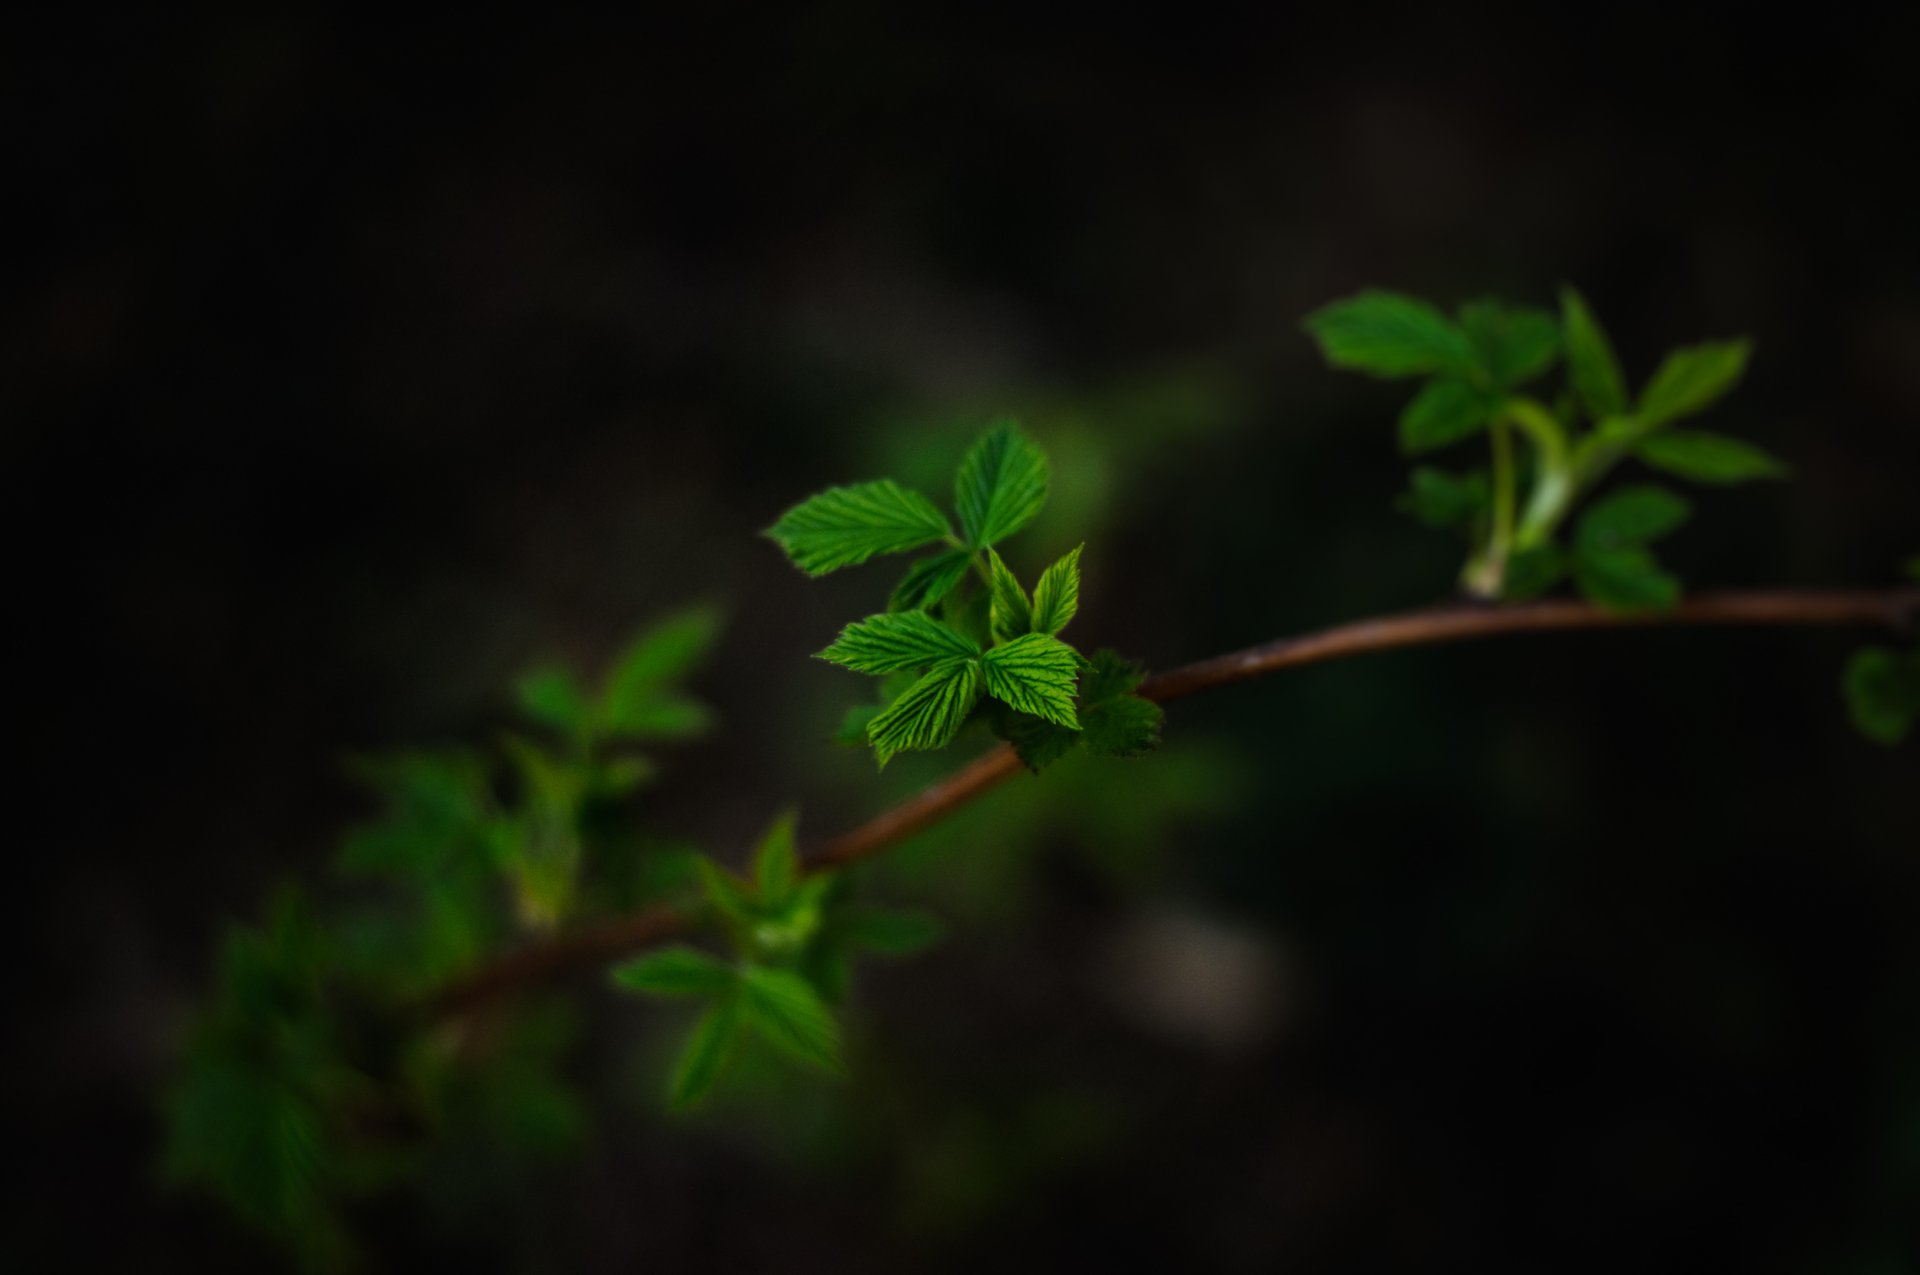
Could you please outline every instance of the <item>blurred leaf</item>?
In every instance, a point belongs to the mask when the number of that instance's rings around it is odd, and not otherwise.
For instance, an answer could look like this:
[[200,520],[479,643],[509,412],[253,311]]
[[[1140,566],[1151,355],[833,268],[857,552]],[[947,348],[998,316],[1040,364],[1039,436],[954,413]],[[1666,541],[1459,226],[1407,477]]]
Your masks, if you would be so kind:
[[1477,364],[1495,386],[1508,390],[1547,371],[1559,353],[1561,337],[1558,322],[1549,312],[1523,307],[1509,307],[1497,301],[1481,300],[1461,307],[1460,322]]
[[1678,579],[1663,571],[1650,552],[1638,545],[1620,548],[1581,548],[1575,559],[1575,577],[1583,593],[1593,602],[1610,610],[1628,611],[1672,609],[1680,597],[1681,587]]
[[1024,590],[997,552],[988,549],[990,580],[990,631],[995,642],[1004,642],[1030,632],[1032,628],[1031,605]]
[[800,866],[795,845],[796,812],[789,810],[777,817],[763,838],[754,855],[754,873],[761,904],[765,908],[777,911],[786,907],[799,880]]
[[1755,479],[1785,477],[1788,471],[1784,464],[1760,448],[1736,439],[1704,431],[1673,431],[1650,435],[1636,444],[1635,453],[1645,463],[1678,476],[1706,483],[1735,484]]
[[1540,545],[1516,552],[1508,558],[1502,585],[1502,598],[1511,601],[1524,601],[1540,596],[1562,580],[1567,574],[1568,566],[1566,556],[1557,548],[1550,545]]
[[864,621],[846,626],[830,646],[817,653],[817,657],[858,672],[877,675],[926,668],[955,658],[966,659],[980,655],[978,644],[921,610],[871,616]]
[[592,713],[586,695],[573,674],[565,668],[548,666],[533,671],[521,679],[516,688],[519,705],[532,718],[563,733],[576,733],[588,723]]
[[952,533],[947,519],[927,498],[888,479],[860,484],[831,488],[792,508],[766,534],[782,547],[797,567],[816,577],[863,562],[876,555],[906,552],[946,538]]
[[839,1032],[831,1013],[814,988],[794,972],[752,964],[742,971],[739,1002],[746,1022],[762,1037],[796,1060],[836,1075],[844,1072],[840,1056]]
[[987,651],[981,661],[987,692],[1017,710],[1071,728],[1079,728],[1074,708],[1079,659],[1071,647],[1048,635],[1030,633]]
[[1045,454],[1013,421],[1000,421],[979,439],[964,458],[956,476],[955,503],[967,545],[975,550],[996,544],[1024,528],[1042,509],[1048,493],[1049,471]]
[[1843,687],[1852,720],[1859,732],[1882,744],[1897,745],[1911,732],[1916,716],[1920,716],[1920,650],[1902,653],[1882,648],[1866,648],[1855,653],[1844,670]]
[[1569,375],[1575,390],[1591,418],[1598,420],[1624,413],[1628,407],[1624,378],[1608,337],[1577,290],[1567,285],[1560,290],[1563,327]]
[[1009,711],[1001,725],[1001,736],[1012,746],[1022,762],[1031,771],[1038,773],[1064,756],[1081,742],[1081,732],[1026,714]]
[[1356,370],[1386,379],[1446,372],[1465,372],[1472,361],[1465,335],[1437,309],[1423,301],[1390,292],[1371,290],[1329,305],[1308,316],[1303,325],[1316,338],[1327,361],[1334,366]]
[[756,901],[746,884],[704,856],[696,863],[705,898],[723,917],[739,926],[750,927],[758,920]]
[[355,759],[350,765],[351,774],[386,797],[387,807],[383,820],[354,830],[344,839],[335,861],[341,872],[417,877],[436,874],[450,858],[475,845],[491,802],[486,765],[464,749],[439,752],[412,752],[389,757]]
[[900,751],[938,749],[950,742],[977,701],[981,691],[981,671],[976,661],[954,660],[933,668],[870,722],[867,734],[881,766]]
[[1410,474],[1410,490],[1399,500],[1399,508],[1431,526],[1447,529],[1467,527],[1490,506],[1490,486],[1485,470],[1458,475],[1423,465]]
[[1745,339],[1726,342],[1704,344],[1672,352],[1643,391],[1634,417],[1642,428],[1650,429],[1700,412],[1731,390],[1742,377],[1751,347]]
[[1052,635],[1057,634],[1068,625],[1077,613],[1079,603],[1080,581],[1079,562],[1084,545],[1076,547],[1044,571],[1034,592],[1031,627],[1034,632]]
[[1492,417],[1493,405],[1486,393],[1463,380],[1442,377],[1428,384],[1404,409],[1399,419],[1399,442],[1404,453],[1415,454],[1433,450],[1461,440],[1485,428]]
[[739,993],[735,993],[712,1005],[697,1022],[676,1064],[669,1086],[669,1105],[676,1110],[685,1110],[700,1101],[711,1089],[723,1071],[737,1043],[742,1021]]
[[626,989],[645,994],[670,997],[714,997],[729,991],[737,981],[736,972],[731,966],[707,954],[685,946],[674,946],[654,952],[620,966],[611,974],[615,983]]
[[868,733],[871,721],[884,709],[882,704],[859,704],[849,708],[844,715],[841,724],[830,739],[833,743],[846,747],[865,748],[868,744]]
[[1615,550],[1640,545],[1668,534],[1682,524],[1690,516],[1691,504],[1676,494],[1661,487],[1642,485],[1618,489],[1589,507],[1578,523],[1577,543],[1582,552]]
[[1084,709],[1081,716],[1086,745],[1093,753],[1115,757],[1133,757],[1156,748],[1160,742],[1164,713],[1159,705],[1136,696],[1122,695],[1100,701]]
[[886,955],[909,955],[922,950],[941,940],[947,931],[944,923],[930,913],[867,907],[849,908],[837,924],[841,934],[849,943]]
[[972,554],[964,549],[954,549],[947,552],[915,562],[889,599],[889,611],[902,611],[931,608],[941,602],[965,576],[972,562]]

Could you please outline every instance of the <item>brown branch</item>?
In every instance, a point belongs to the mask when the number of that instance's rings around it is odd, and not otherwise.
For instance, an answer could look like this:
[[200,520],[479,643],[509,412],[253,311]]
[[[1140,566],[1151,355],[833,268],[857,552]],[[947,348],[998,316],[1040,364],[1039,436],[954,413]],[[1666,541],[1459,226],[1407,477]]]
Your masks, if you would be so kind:
[[[1668,612],[1613,613],[1576,600],[1551,600],[1518,605],[1454,604],[1362,620],[1204,660],[1148,679],[1139,690],[1145,697],[1163,702],[1298,666],[1382,651],[1510,634],[1591,629],[1691,626],[1812,626],[1912,628],[1920,624],[1920,588],[1883,590],[1780,590],[1705,595],[1685,600]],[[524,987],[602,965],[692,928],[699,917],[662,906],[588,926],[503,955],[452,983],[427,1004],[430,1015],[457,1014]],[[815,848],[806,860],[809,872],[839,867],[875,856],[945,817],[1018,771],[1021,765],[1011,748],[1001,745],[870,821]]]

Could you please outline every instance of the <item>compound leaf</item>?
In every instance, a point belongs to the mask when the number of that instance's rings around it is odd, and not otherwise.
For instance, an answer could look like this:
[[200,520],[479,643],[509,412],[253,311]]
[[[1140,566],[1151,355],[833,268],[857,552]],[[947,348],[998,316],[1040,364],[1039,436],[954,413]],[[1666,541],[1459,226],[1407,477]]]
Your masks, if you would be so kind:
[[1040,511],[1048,495],[1049,471],[1045,453],[1011,420],[999,422],[976,442],[963,460],[956,477],[955,502],[967,545],[977,550],[996,543],[1024,528]]
[[1072,729],[1080,728],[1073,706],[1080,660],[1074,649],[1050,635],[1030,633],[987,651],[981,660],[988,692],[1012,708]]

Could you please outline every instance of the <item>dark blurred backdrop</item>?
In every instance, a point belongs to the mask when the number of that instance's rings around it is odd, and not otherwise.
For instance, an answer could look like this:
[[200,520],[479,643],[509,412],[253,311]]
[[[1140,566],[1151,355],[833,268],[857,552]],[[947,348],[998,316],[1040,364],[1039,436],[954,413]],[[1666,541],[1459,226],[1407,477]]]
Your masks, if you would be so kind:
[[[853,4],[636,9],[624,18],[204,20],[81,7],[10,19],[3,114],[12,254],[1,351],[18,678],[13,1015],[5,1064],[17,1176],[7,1243],[60,1268],[255,1269],[273,1259],[204,1203],[156,1189],[153,1096],[229,917],[252,917],[275,880],[316,874],[364,803],[339,770],[346,752],[488,736],[513,676],[538,657],[602,662],[635,625],[698,598],[729,609],[730,635],[700,684],[726,728],[678,756],[647,817],[729,854],[785,799],[825,833],[879,808],[885,794],[861,758],[814,759],[855,681],[804,658],[887,587],[880,571],[808,584],[756,532],[813,487],[905,468],[930,487],[989,417],[1016,413],[1054,454],[1064,507],[1022,551],[1027,571],[1088,535],[1088,595],[1076,633],[1159,666],[1444,594],[1457,546],[1395,514],[1394,390],[1321,368],[1297,321],[1361,285],[1547,303],[1562,279],[1585,289],[1639,377],[1670,344],[1750,332],[1755,368],[1717,420],[1791,460],[1791,483],[1707,494],[1673,554],[1694,585],[1884,583],[1920,544],[1920,307],[1914,6],[1326,8],[1230,12]],[[512,1245],[392,1225],[391,1264],[570,1269],[1055,1269],[1152,1261],[1173,1269],[1920,1270],[1920,766],[1849,732],[1835,690],[1849,634],[1732,632],[1565,637],[1408,653],[1314,670],[1176,708],[1167,752],[1101,782],[1160,773],[1151,844],[1106,854],[1095,781],[1055,812],[1031,789],[952,836],[947,874],[1012,843],[1020,852],[934,956],[875,974],[864,1013],[883,1055],[795,1149],[753,1126],[668,1124],[612,1096],[587,1154],[528,1178]],[[1147,984],[1187,960],[1189,994]]]

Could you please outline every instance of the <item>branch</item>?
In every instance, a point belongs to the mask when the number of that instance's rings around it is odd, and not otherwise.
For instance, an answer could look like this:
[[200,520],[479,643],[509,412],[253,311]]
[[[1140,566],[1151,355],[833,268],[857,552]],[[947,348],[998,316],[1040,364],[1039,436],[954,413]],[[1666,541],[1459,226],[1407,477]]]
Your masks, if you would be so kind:
[[[1577,600],[1551,600],[1518,605],[1451,604],[1354,622],[1221,655],[1147,679],[1138,693],[1160,703],[1295,667],[1381,651],[1511,634],[1574,630],[1690,626],[1877,627],[1906,631],[1920,625],[1920,588],[1876,590],[1784,590],[1713,594],[1686,599],[1670,611],[1616,613]],[[426,1004],[429,1016],[458,1015],[526,986],[551,981],[577,970],[595,968],[695,927],[700,915],[659,906],[585,927],[506,954],[456,980]],[[840,867],[878,855],[963,806],[1021,769],[1014,750],[1002,744],[872,820],[815,848],[805,861],[809,873]]]

